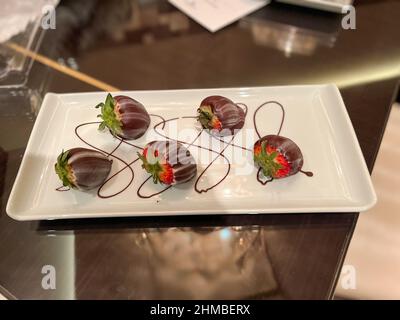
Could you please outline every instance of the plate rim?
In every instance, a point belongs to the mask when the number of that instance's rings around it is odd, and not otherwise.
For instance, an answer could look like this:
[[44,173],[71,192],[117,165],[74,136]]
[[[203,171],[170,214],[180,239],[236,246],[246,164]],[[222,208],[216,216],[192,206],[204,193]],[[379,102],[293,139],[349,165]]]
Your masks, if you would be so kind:
[[240,209],[230,209],[222,211],[213,212],[209,210],[205,210],[164,212],[155,210],[150,212],[143,213],[111,212],[113,213],[102,212],[90,213],[52,214],[23,214],[24,211],[14,210],[13,205],[15,201],[17,187],[20,183],[21,177],[26,169],[26,155],[34,143],[41,123],[46,115],[43,106],[48,106],[48,100],[56,98],[59,104],[61,97],[66,97],[84,95],[93,95],[106,94],[106,92],[100,91],[61,93],[47,92],[43,100],[28,140],[20,166],[7,201],[6,210],[7,215],[13,219],[19,221],[48,220],[89,218],[137,217],[158,216],[207,215],[248,214],[288,214],[315,213],[319,214],[330,213],[338,213],[361,212],[371,209],[377,202],[377,197],[368,168],[348,112],[339,89],[335,84],[307,84],[305,85],[254,86],[246,87],[201,88],[185,89],[145,90],[124,90],[112,92],[115,94],[133,93],[140,94],[148,94],[152,92],[161,93],[165,93],[215,91],[214,92],[227,90],[238,91],[272,89],[303,89],[317,89],[330,88],[334,90],[340,106],[341,112],[345,118],[345,124],[351,136],[352,143],[355,149],[358,159],[362,164],[362,173],[367,179],[369,194],[369,201],[362,205],[346,206],[337,207],[334,211],[330,211],[330,207],[303,208],[299,207],[293,208],[267,209],[250,209],[246,210]]

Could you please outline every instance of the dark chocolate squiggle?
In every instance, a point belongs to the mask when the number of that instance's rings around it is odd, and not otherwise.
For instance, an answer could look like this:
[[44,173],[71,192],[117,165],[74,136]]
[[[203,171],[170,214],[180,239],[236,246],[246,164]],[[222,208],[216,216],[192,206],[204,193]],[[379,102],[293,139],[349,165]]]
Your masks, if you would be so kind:
[[[233,141],[237,133],[237,131],[232,137],[230,141],[226,142],[220,138],[215,136],[211,134],[210,136],[215,139],[219,140],[221,142],[225,143],[226,145],[212,161],[207,166],[201,173],[197,178],[195,184],[195,191],[200,194],[204,192],[204,193],[216,187],[224,181],[229,174],[231,169],[231,164],[224,154],[225,150],[230,146],[240,148],[244,150],[252,152],[251,151],[251,150],[246,148],[242,146],[234,145]],[[207,188],[203,189],[199,189],[198,186],[200,180],[205,173],[221,155],[222,156],[227,160],[228,165],[228,169],[225,175],[218,181],[213,185]],[[242,103],[236,103],[236,105],[240,105],[243,106],[244,112],[244,118],[246,119],[247,114],[248,112],[248,108],[246,104]]]
[[[191,143],[183,142],[176,140],[170,138],[166,136],[159,133],[156,129],[162,122],[164,129],[166,122],[177,119],[179,118],[173,118],[175,119],[170,119],[168,120],[162,119],[162,121],[154,126],[154,128],[155,132],[163,137],[168,138],[166,139],[177,141],[188,145],[188,147],[192,146],[197,139],[199,138],[203,131],[202,129]],[[145,198],[147,199],[153,197],[162,193],[172,187],[172,185],[167,186],[167,187],[160,191],[152,194],[150,195],[143,195],[141,194],[141,190],[146,183],[150,180],[151,176],[149,176],[139,187],[137,191],[137,196],[141,198]],[[186,117],[184,118],[188,118],[190,117]]]
[[[125,166],[116,173],[109,177],[98,189],[97,194],[100,198],[109,198],[117,195],[124,191],[132,184],[134,177],[134,171],[131,164],[138,160],[138,158],[128,164],[125,160],[113,154],[118,148],[114,148],[112,152],[110,153],[100,148],[99,148],[88,142],[79,134],[79,129],[88,125],[92,125],[96,124],[97,125],[101,122],[89,122],[78,125],[75,129],[75,133],[78,138],[84,143],[90,147],[107,155],[110,156],[123,163]],[[101,192],[102,188],[112,179],[117,176],[121,172],[125,170],[125,169],[129,169],[131,176],[129,183],[121,190],[111,195],[102,195]],[[123,143],[127,142],[124,139],[116,137],[119,141],[118,147]],[[129,143],[127,143],[130,145],[138,147]]]
[[58,187],[54,190],[61,192],[65,192],[70,190],[70,187],[62,186]]
[[[159,132],[157,129],[162,123],[164,127],[166,122],[175,121],[179,119],[179,117],[165,120],[155,125],[154,128],[155,132],[161,136],[161,137],[181,143],[187,145],[188,148],[192,146],[201,149],[209,151],[218,154],[213,160],[202,172],[197,178],[195,184],[195,191],[199,193],[206,192],[210,190],[218,185],[226,178],[230,171],[231,165],[229,161],[223,153],[228,145],[224,149],[221,153],[212,149],[195,144],[194,143],[201,135],[205,131],[201,130],[194,140],[190,143],[184,141],[173,139]],[[199,190],[197,186],[201,177],[204,175],[205,171],[209,169],[209,167],[221,156],[227,161],[228,165],[228,169],[225,175],[222,179],[212,186],[206,190]],[[191,118],[195,119],[196,117],[190,116],[186,116],[181,118]]]
[[[229,145],[233,147],[239,148],[246,151],[252,152],[254,151],[250,149],[243,146],[242,146],[235,144],[231,141],[232,142],[228,142]],[[248,108],[246,104],[242,103],[236,103],[236,105],[243,106],[244,112],[244,117],[246,118],[248,112]],[[228,143],[222,139],[221,138],[214,135],[210,134],[210,137],[224,143]]]
[[[276,135],[279,136],[283,126],[283,124],[285,120],[285,110],[283,106],[283,105],[276,101],[267,101],[260,105],[255,111],[253,115],[253,122],[254,128],[259,139],[261,139],[261,135],[257,127],[256,116],[257,118],[257,113],[264,107],[268,105],[274,104],[279,106],[282,112],[282,116],[280,125],[278,131]],[[271,182],[275,179],[272,178],[268,179],[264,181],[260,178],[260,174],[261,168],[259,168],[257,172],[257,181],[263,185],[265,185],[270,182]],[[313,172],[300,170],[298,171],[302,173],[309,177],[313,176]]]
[[281,108],[282,112],[282,117],[279,129],[277,135],[279,136],[282,129],[283,124],[285,119],[285,110],[283,106],[283,105],[276,101],[267,101],[260,105],[255,111],[253,115],[253,120],[254,128],[258,137],[261,138],[257,125],[256,120],[257,113],[265,106],[271,104],[275,104],[279,106]]
[[304,174],[309,177],[313,177],[314,173],[313,175],[313,172],[309,171],[306,171],[300,170],[298,171]]
[[[229,142],[226,142],[220,138],[210,134],[210,136],[226,144],[223,149],[223,150],[219,152],[209,148],[194,144],[194,143],[199,137],[203,131],[203,129],[199,134],[192,143],[186,143],[188,142],[172,139],[165,135],[160,133],[157,129],[160,124],[163,124],[163,128],[166,122],[178,120],[180,117],[165,120],[155,125],[154,128],[155,132],[164,138],[185,144],[189,147],[192,146],[212,152],[218,154],[206,167],[200,174],[197,178],[195,182],[194,188],[197,193],[204,193],[216,187],[224,181],[229,174],[231,169],[231,164],[224,154],[225,150],[230,146],[240,148],[247,151],[251,152],[253,151],[244,147],[233,144],[233,141],[237,133],[234,134]],[[213,185],[204,189],[199,189],[198,186],[200,180],[206,172],[215,162],[219,157],[223,157],[227,162],[228,168],[224,176],[218,181]],[[246,119],[246,117],[248,110],[247,104],[242,103],[237,103],[237,105],[242,105],[244,110],[244,115]],[[190,116],[185,116],[184,119],[191,118],[195,119],[198,117]]]
[[148,195],[142,195],[140,192],[143,186],[150,180],[151,176],[149,176],[139,187],[137,191],[137,196],[141,198],[146,199],[151,198],[164,192],[170,188],[173,186],[171,185],[170,185],[166,187],[162,190],[158,192]]
[[[200,145],[195,143],[204,131],[203,128],[198,134],[192,142],[188,142],[170,138],[170,137],[158,131],[158,129],[164,129],[167,123],[172,121],[176,121],[180,119],[195,119],[198,117],[192,116],[183,116],[165,120],[162,116],[155,114],[149,114],[153,117],[159,118],[161,121],[155,124],[153,128],[158,135],[166,139],[184,144],[187,148],[194,147],[208,151],[216,154],[216,156],[204,169],[198,176],[193,187],[197,193],[205,193],[221,184],[229,174],[231,169],[231,163],[224,153],[229,146],[251,152],[254,150],[232,143],[237,133],[235,133],[229,141],[225,141],[220,137],[210,134],[210,137],[224,143],[223,149],[218,151]],[[119,157],[114,154],[123,143],[142,151],[144,148],[119,137],[115,136],[119,141],[112,151],[108,152],[92,144],[83,138],[79,133],[79,129],[85,126],[93,125],[97,125],[101,122],[88,122],[78,125],[75,129],[75,134],[83,143],[92,148],[105,154],[106,156],[111,157],[121,162],[124,166],[112,175],[98,188],[97,195],[101,198],[108,198],[113,197],[125,191],[133,182],[135,174],[132,165],[140,159],[136,157],[133,161],[128,162]],[[206,172],[215,162],[220,156],[227,162],[227,170],[224,176],[214,184],[203,189],[198,188],[200,180]],[[130,180],[121,190],[109,195],[103,195],[101,192],[105,185],[111,180],[127,169],[128,169],[131,175]],[[278,105],[282,111],[282,118],[277,135],[280,135],[285,118],[285,109],[278,101],[269,101],[260,105],[255,111],[253,115],[253,122],[255,131],[259,138],[261,137],[256,121],[257,113],[265,106],[271,104]],[[151,176],[142,182],[137,191],[138,197],[147,199],[159,195],[172,187],[171,185],[158,192],[148,195],[141,194],[141,191],[145,184],[150,180]],[[260,178],[260,168],[257,173],[257,181],[264,185],[273,180],[272,178],[263,182]],[[243,103],[237,103],[237,105],[242,107],[246,118],[248,111],[247,105]],[[64,187],[58,187],[56,191],[69,191]],[[300,171],[308,176],[313,176],[312,172]]]
[[[230,144],[228,143],[223,149],[207,166],[201,173],[197,178],[195,184],[195,191],[200,194],[204,192],[204,193],[214,188],[224,181],[229,174],[231,169],[231,164],[228,159],[224,156],[224,153],[227,148]],[[225,175],[218,182],[211,186],[205,189],[199,189],[198,187],[198,183],[199,183],[201,178],[205,173],[220,156],[223,156],[228,162],[228,169]],[[230,141],[231,142],[232,142],[235,136],[235,134]]]
[[257,172],[257,176],[256,177],[258,182],[263,185],[265,186],[268,183],[273,181],[274,180],[273,178],[267,179],[264,181],[264,180],[260,178],[260,173],[262,169],[261,167],[260,167]]

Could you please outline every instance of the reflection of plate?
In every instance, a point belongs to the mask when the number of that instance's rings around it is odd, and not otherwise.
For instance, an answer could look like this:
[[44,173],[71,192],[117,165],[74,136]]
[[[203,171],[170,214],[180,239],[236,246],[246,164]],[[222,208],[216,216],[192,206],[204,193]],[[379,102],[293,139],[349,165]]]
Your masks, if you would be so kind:
[[[300,29],[271,21],[251,21],[248,25],[253,35],[256,45],[263,45],[272,47],[284,52],[285,56],[289,57],[293,54],[312,55],[315,51],[318,45],[324,45],[332,48],[335,42],[335,37],[328,37],[325,35],[310,31]],[[246,26],[246,21],[242,24]]]
[[[248,152],[227,152],[227,157],[232,163],[231,171],[222,183],[207,193],[198,194],[193,188],[193,183],[172,188],[159,196],[149,199],[140,199],[135,192],[147,176],[138,163],[134,164],[135,175],[133,184],[118,196],[108,199],[100,199],[95,194],[76,191],[56,192],[59,182],[54,172],[54,162],[60,150],[83,145],[74,134],[75,127],[82,122],[96,121],[97,110],[93,107],[105,98],[106,93],[50,94],[46,96],[33,130],[15,183],[7,207],[8,214],[18,220],[129,216],[192,214],[318,212],[342,212],[367,210],[375,203],[376,198],[363,157],[338,89],[332,85],[316,86],[261,87],[256,88],[123,92],[142,102],[150,113],[161,115],[167,119],[183,116],[193,116],[201,100],[206,96],[216,94],[226,96],[237,102],[247,103],[248,117],[243,129],[248,135],[235,137],[234,143],[251,148],[255,140],[252,117],[258,105],[269,100],[277,100],[285,106],[286,116],[281,134],[294,140],[302,150],[305,162],[304,169],[314,171],[314,177],[309,178],[301,174],[275,181],[263,187],[256,180],[256,169],[252,165],[252,154]],[[276,133],[281,117],[280,108],[270,108],[259,112],[258,127],[262,135]],[[95,126],[82,132],[93,144],[111,151],[119,143],[107,133],[99,133]],[[227,172],[227,164],[221,161],[215,163],[210,171],[204,175],[204,183],[211,183]],[[128,161],[133,161],[137,150],[126,145],[117,152]],[[112,182],[109,191],[123,187],[130,176],[126,174]],[[181,129],[192,129],[195,123],[193,119],[185,119],[179,123]],[[135,144],[142,146],[155,136],[138,139]],[[114,160],[113,172],[122,168],[122,164]],[[200,172],[208,165],[201,163],[197,165]],[[151,184],[146,187],[155,190],[155,186]],[[192,147],[193,154],[199,153]]]
[[143,234],[144,242],[142,246],[149,249],[148,261],[151,274],[151,282],[154,288],[154,299],[231,299],[246,298],[271,294],[277,288],[277,284],[268,255],[268,251],[266,246],[262,229],[256,226],[248,227],[200,228],[174,228],[151,230],[146,230]]
[[175,228],[161,229],[156,232],[147,232],[147,238],[151,247],[152,255],[158,259],[156,265],[160,264],[169,265],[175,270],[186,272],[197,272],[207,274],[214,274],[224,269],[223,267],[238,262],[253,245],[260,232],[258,227],[249,228],[235,227],[227,227],[225,228],[212,228],[210,231],[205,228],[199,229],[202,232],[196,232],[192,228],[180,229]]
[[317,16],[313,10],[294,10],[291,6],[278,3],[273,3],[263,10],[241,20],[241,26],[250,30],[257,45],[262,45],[272,47],[284,52],[288,57],[293,54],[312,55],[318,47],[322,46],[327,47],[333,47],[336,41],[338,35],[338,31],[341,27],[341,16],[329,13],[320,12]]

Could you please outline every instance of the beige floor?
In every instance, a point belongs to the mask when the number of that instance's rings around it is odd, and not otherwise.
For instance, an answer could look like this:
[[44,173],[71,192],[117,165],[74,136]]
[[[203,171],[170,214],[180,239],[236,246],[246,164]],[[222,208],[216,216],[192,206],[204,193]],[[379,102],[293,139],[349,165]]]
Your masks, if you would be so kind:
[[[392,110],[374,170],[372,176],[373,183],[378,197],[378,204],[371,210],[361,214],[344,263],[344,268],[336,290],[336,296],[355,299],[400,299],[400,171],[397,166],[400,161],[400,106],[396,105]],[[355,284],[355,289],[349,289],[349,276],[352,276],[350,283]],[[348,270],[355,270],[354,274]]]

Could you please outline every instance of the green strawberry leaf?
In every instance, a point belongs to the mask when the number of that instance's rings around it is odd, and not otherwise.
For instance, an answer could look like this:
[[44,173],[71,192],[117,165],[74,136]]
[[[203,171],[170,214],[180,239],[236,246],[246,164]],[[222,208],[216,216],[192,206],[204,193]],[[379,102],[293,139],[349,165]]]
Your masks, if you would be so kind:
[[212,120],[214,116],[211,106],[202,106],[197,110],[198,114],[197,120],[201,123],[202,127],[206,129],[212,129],[212,125],[210,123]]
[[55,165],[55,171],[56,173],[59,177],[63,184],[63,186],[68,187],[74,188],[76,187],[73,182],[69,180],[69,168],[68,161],[69,151],[64,151],[64,149],[58,157],[57,156],[57,161]]
[[113,135],[117,135],[121,134],[122,130],[122,125],[121,121],[117,118],[117,116],[115,112],[115,101],[111,94],[109,93],[106,98],[105,103],[100,103],[94,107],[97,108],[101,108],[101,112],[102,113],[97,116],[103,120],[100,124],[98,129],[102,131],[107,128],[110,130]]
[[142,168],[146,170],[152,176],[154,184],[161,182],[159,175],[163,170],[162,166],[161,165],[158,161],[156,163],[152,164],[147,161],[146,157],[141,154],[138,151],[137,154],[139,158],[143,163],[142,164]]
[[261,151],[259,155],[254,155],[254,161],[258,166],[262,168],[263,175],[266,177],[270,177],[273,178],[278,170],[282,168],[281,164],[277,162],[275,162],[276,157],[280,155],[277,151],[271,152],[269,155],[266,150],[267,148],[267,141],[263,141],[261,144]]
[[101,131],[105,130],[106,126],[106,124],[103,120],[103,122],[101,122],[98,129]]

